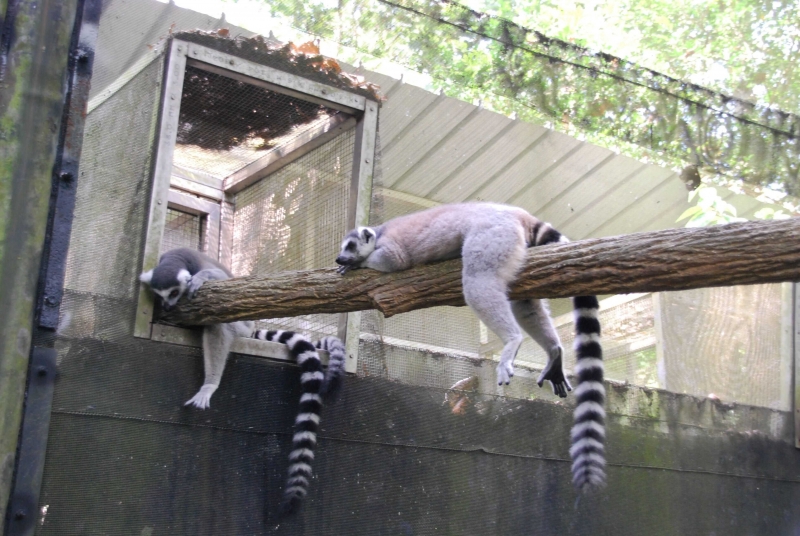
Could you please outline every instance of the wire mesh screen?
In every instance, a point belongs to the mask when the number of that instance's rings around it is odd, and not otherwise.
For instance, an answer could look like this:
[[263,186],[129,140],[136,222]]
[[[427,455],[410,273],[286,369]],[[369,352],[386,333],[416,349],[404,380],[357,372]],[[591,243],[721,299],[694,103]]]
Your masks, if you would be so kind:
[[182,169],[224,178],[248,164],[266,156],[276,148],[285,145],[304,133],[325,122],[338,112],[321,105],[272,91],[229,77],[188,66],[185,74],[174,163]]
[[[315,473],[303,511],[296,518],[280,519],[276,512],[289,451],[293,408],[285,401],[300,398],[297,368],[234,355],[209,411],[183,409],[181,396],[200,382],[199,351],[145,341],[132,353],[130,345],[87,340],[75,342],[64,354],[60,384],[56,392],[41,506],[44,513],[36,527],[38,535],[107,534],[245,535],[409,534],[514,535],[710,534],[725,526],[727,534],[791,534],[796,516],[797,483],[794,477],[770,477],[777,456],[783,476],[799,474],[800,464],[790,444],[771,439],[766,409],[736,417],[752,423],[759,437],[723,434],[735,417],[722,417],[699,434],[696,426],[676,418],[714,410],[707,404],[654,395],[669,425],[668,433],[658,427],[665,424],[651,417],[632,419],[619,411],[609,416],[609,485],[600,497],[586,496],[575,506],[567,455],[572,403],[562,405],[425,386],[415,386],[374,378],[349,379],[341,400],[325,409],[313,466]],[[636,408],[653,404],[653,396],[610,390],[611,403]],[[479,365],[441,363],[455,377],[481,370]],[[729,473],[742,475],[733,487]]]
[[189,248],[203,251],[205,226],[205,220],[202,216],[185,212],[168,206],[166,217],[164,232],[161,244],[160,254],[175,248]]
[[141,265],[141,255],[149,189],[152,142],[155,130],[155,112],[159,98],[157,90],[163,68],[163,61],[155,61],[138,76],[87,116],[80,169],[80,180],[76,198],[75,214],[66,267],[64,300],[62,304],[59,334],[64,337],[98,337],[108,341],[131,336],[137,292],[139,287],[137,275]]
[[792,398],[789,383],[779,380],[792,375],[791,327],[790,292],[789,284],[772,284],[734,287],[711,288],[660,294],[658,302],[660,337],[663,341],[662,386],[670,391],[717,399],[727,402],[733,401],[790,411]]
[[[332,266],[342,237],[346,231],[355,133],[351,130],[342,134],[240,192],[235,197],[235,209],[233,217],[233,239],[232,270],[236,275],[272,273],[289,270],[302,270]],[[264,321],[260,325],[303,330],[318,335],[337,334],[339,315],[307,315],[301,317]]]
[[[656,367],[656,362],[653,300],[649,293],[631,300],[621,300],[617,297],[601,302],[600,322],[603,329],[602,339],[606,373],[607,378],[614,381],[625,382],[646,387],[660,387]],[[564,349],[565,363],[568,370],[572,370],[575,364],[574,341],[574,325],[572,312],[555,317],[554,321]],[[532,364],[535,368],[542,368],[547,362],[548,357],[538,344],[526,336],[516,359]],[[484,354],[498,358],[503,344],[490,330],[487,337],[488,342],[484,347]]]

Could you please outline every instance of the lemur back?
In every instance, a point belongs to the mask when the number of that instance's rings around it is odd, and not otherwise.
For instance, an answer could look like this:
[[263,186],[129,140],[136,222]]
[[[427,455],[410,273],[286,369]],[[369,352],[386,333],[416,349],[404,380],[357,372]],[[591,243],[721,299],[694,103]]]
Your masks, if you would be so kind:
[[[385,272],[404,270],[416,265],[459,257],[463,258],[462,281],[465,300],[478,316],[504,343],[497,370],[498,385],[507,384],[514,375],[513,362],[523,339],[521,327],[547,352],[549,360],[536,382],[540,385],[549,380],[556,395],[563,397],[572,389],[562,370],[563,349],[545,302],[536,299],[511,301],[507,297],[508,287],[522,266],[528,247],[569,241],[551,226],[519,208],[500,204],[475,202],[440,206],[393,219],[374,228],[360,227],[345,235],[337,261],[342,274],[353,268],[370,268]],[[601,485],[604,480],[604,460],[603,455],[604,427],[602,372],[602,355],[599,342],[600,328],[597,319],[597,301],[595,297],[575,297],[578,398],[572,435],[573,481],[580,490]]]
[[[295,432],[292,440],[293,446],[289,456],[290,463],[282,508],[282,515],[290,515],[297,512],[307,494],[312,476],[312,467],[323,400],[333,401],[340,390],[344,372],[345,349],[341,341],[335,337],[326,337],[314,345],[303,335],[291,331],[273,330],[256,330],[253,338],[286,344],[301,370],[301,390],[300,407],[295,422]],[[317,349],[323,349],[329,352],[329,362],[326,375],[322,371],[322,366]]]

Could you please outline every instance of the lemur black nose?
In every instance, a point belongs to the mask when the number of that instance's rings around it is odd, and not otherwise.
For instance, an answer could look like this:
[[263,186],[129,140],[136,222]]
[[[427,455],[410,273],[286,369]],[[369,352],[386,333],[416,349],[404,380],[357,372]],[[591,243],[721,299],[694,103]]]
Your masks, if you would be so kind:
[[348,264],[346,260],[340,256],[338,256],[335,261],[337,264],[342,265],[346,265]]
[[168,311],[172,310],[173,306],[168,303],[164,302],[162,302],[162,308],[164,311]]

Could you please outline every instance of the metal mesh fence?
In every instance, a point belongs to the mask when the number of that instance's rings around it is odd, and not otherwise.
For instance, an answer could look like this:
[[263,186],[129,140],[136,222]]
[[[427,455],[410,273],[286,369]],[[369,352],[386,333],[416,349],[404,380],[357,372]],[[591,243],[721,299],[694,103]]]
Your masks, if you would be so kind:
[[204,250],[203,238],[205,230],[205,219],[199,215],[189,213],[170,207],[167,210],[164,233],[161,245],[161,254],[172,249],[185,247],[202,251]]
[[62,307],[61,333],[113,337],[128,335],[132,332],[132,317],[139,285],[137,276],[141,266],[141,256],[150,180],[150,170],[159,96],[152,88],[158,88],[164,61],[155,61],[111,99],[106,101],[87,116],[81,163],[80,183],[76,196],[75,214],[66,267],[64,303]]
[[248,164],[266,156],[276,148],[284,145],[335,115],[336,111],[314,103],[272,91],[229,77],[188,66],[185,75],[174,163],[183,169],[224,178]]
[[[603,329],[603,349],[607,378],[614,381],[625,382],[646,387],[659,387],[656,364],[654,321],[654,313],[651,294],[647,294],[629,301],[609,300],[601,304],[600,322]],[[571,371],[575,365],[574,340],[574,325],[572,312],[553,319],[565,350],[565,366]],[[518,359],[540,368],[546,364],[548,358],[544,351],[530,338],[526,338],[518,354]],[[488,344],[484,347],[487,354],[498,357],[503,344],[494,334],[488,332]]]
[[[677,392],[786,410],[792,406],[788,383],[784,379],[790,374],[791,352],[786,345],[789,317],[780,312],[787,302],[778,284],[760,287],[738,287],[656,295],[618,296],[602,299],[600,316],[607,378],[612,381],[649,388],[669,389]],[[456,380],[440,367],[429,364],[431,354],[498,360],[503,345],[496,335],[486,328],[468,308],[438,307],[403,314],[387,319],[378,311],[364,312],[362,324],[363,337],[371,347],[359,359],[364,361],[359,373],[386,377],[414,384],[445,386]],[[375,180],[371,222],[375,225],[397,216],[425,209],[435,203],[383,187],[379,173]],[[570,300],[557,300],[554,320],[565,351],[565,368],[570,371],[574,368],[574,326]],[[518,352],[517,364],[539,371],[547,362],[547,354],[527,336]],[[782,379],[779,388],[768,389],[765,371],[778,371]],[[504,183],[504,188],[511,190],[525,184],[525,176]],[[507,394],[527,398],[532,394],[513,387]],[[404,355],[400,365],[383,356]],[[390,347],[378,352],[376,344]],[[493,382],[484,382],[491,393]]]
[[[38,535],[107,534],[243,535],[402,534],[512,535],[713,534],[724,526],[726,535],[792,534],[797,516],[798,459],[791,444],[775,440],[769,432],[770,411],[756,408],[716,414],[713,404],[664,394],[609,390],[609,485],[600,496],[583,497],[576,506],[567,457],[572,406],[470,392],[454,393],[434,385],[416,386],[374,378],[350,379],[340,401],[324,410],[309,497],[299,517],[281,520],[276,512],[291,442],[292,406],[285,402],[299,397],[298,370],[293,366],[234,355],[210,410],[199,412],[182,408],[183,397],[199,382],[199,351],[146,341],[133,350],[130,345],[83,339],[65,351],[55,403]],[[467,375],[481,370],[477,363],[442,361],[441,368]],[[716,415],[700,432],[691,419],[710,412]],[[660,416],[632,416],[630,412],[656,404]],[[729,434],[728,426],[751,426],[751,434]]]
[[[338,246],[346,230],[355,133],[351,130],[335,138],[235,195],[235,210],[233,216],[233,238],[232,271],[236,274],[263,274],[289,270],[303,270],[331,266],[338,252]],[[260,325],[304,330],[316,335],[337,334],[339,315],[308,315],[289,319],[269,319]]]

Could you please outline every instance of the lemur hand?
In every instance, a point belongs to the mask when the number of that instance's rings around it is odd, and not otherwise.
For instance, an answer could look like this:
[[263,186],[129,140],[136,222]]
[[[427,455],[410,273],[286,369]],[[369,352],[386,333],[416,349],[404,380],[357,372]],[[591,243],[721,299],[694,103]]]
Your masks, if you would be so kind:
[[338,273],[343,275],[347,272],[353,268],[353,266],[349,265],[340,265],[337,269]]
[[200,409],[205,409],[210,407],[210,401],[211,397],[218,388],[218,386],[210,384],[204,384],[194,397],[185,403],[185,406],[192,405]]
[[192,277],[189,281],[187,287],[188,295],[187,293],[189,299],[194,299],[200,287],[204,284],[206,280],[195,277]]
[[562,348],[559,346],[552,349],[549,361],[546,366],[537,379],[537,383],[541,388],[545,380],[550,381],[554,394],[565,399],[567,392],[572,390],[572,386],[564,375],[562,363]]

